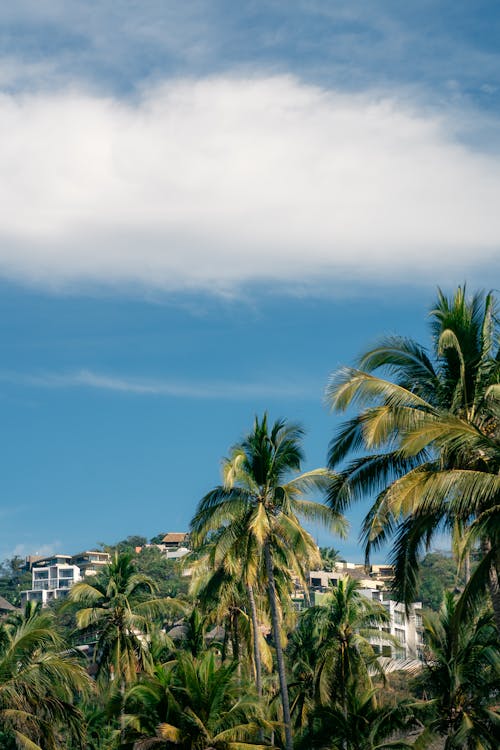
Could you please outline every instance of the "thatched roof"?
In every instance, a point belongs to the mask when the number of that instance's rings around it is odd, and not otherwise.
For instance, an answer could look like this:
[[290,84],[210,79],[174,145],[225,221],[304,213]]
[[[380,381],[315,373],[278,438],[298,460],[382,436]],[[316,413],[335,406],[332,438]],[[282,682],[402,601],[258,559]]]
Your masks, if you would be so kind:
[[0,596],[0,612],[6,612],[17,611],[18,609],[4,598],[5,597]]

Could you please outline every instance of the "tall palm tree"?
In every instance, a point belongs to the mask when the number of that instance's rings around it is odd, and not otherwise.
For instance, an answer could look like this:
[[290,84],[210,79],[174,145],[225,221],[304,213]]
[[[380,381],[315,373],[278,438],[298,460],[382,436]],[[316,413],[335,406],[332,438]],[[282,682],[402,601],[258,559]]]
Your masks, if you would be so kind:
[[378,661],[378,654],[372,643],[379,644],[393,642],[391,636],[381,632],[378,628],[388,624],[390,617],[385,608],[378,602],[372,601],[360,593],[358,581],[350,579],[339,581],[322,603],[305,611],[301,623],[302,628],[310,629],[314,636],[315,684],[316,702],[324,704],[333,701],[341,707],[345,707],[349,689],[354,686],[358,691],[368,691],[373,688],[372,673],[383,677],[383,671]]
[[53,616],[47,612],[31,612],[29,616],[15,623],[5,623],[0,626],[0,734],[4,729],[14,736],[17,747],[29,750],[62,750],[73,739],[81,746],[84,733],[83,717],[75,702],[75,695],[84,696],[90,694],[90,681],[84,668],[56,631]]
[[260,420],[256,417],[253,429],[233,450],[230,458],[223,463],[224,483],[207,494],[201,501],[191,525],[194,543],[204,543],[210,534],[221,527],[225,528],[218,543],[220,555],[233,549],[244,563],[243,567],[246,583],[252,587],[257,584],[264,570],[276,656],[284,721],[286,750],[292,750],[293,745],[289,702],[280,626],[280,610],[278,601],[275,569],[277,562],[285,571],[292,571],[305,582],[307,564],[318,559],[319,554],[313,539],[302,527],[299,518],[324,521],[329,527],[343,532],[346,527],[342,517],[319,503],[304,500],[306,490],[326,488],[331,474],[325,469],[319,469],[293,477],[293,472],[299,472],[303,457],[301,443],[303,432],[302,428],[279,419],[269,428],[267,413]]
[[[499,633],[500,624],[500,436],[494,431],[487,434],[477,426],[455,417],[446,415],[430,419],[424,419],[419,427],[402,438],[400,451],[412,453],[423,445],[432,445],[439,450],[463,457],[462,463],[464,468],[443,468],[438,471],[430,471],[422,467],[395,481],[388,494],[388,499],[403,506],[412,505],[412,522],[424,523],[428,519],[444,513],[450,518],[468,518],[467,526],[463,528],[460,543],[462,556],[479,544],[482,553],[481,560],[470,576],[458,606],[459,611],[465,611],[472,606],[476,609],[483,604],[483,593],[489,590]],[[489,407],[483,411],[484,424],[499,424],[500,410],[500,400],[494,393],[497,388],[492,388]]]
[[116,680],[123,690],[125,685],[133,681],[140,670],[147,671],[152,667],[147,638],[153,620],[163,612],[170,601],[156,597],[157,585],[152,579],[136,572],[132,562],[132,555],[125,553],[116,553],[110,564],[90,582],[84,581],[75,584],[70,590],[69,601],[77,604],[79,608],[76,614],[77,626],[95,640],[94,657],[99,675],[104,674],[109,678]]
[[127,723],[130,728],[129,734],[136,740],[134,746],[138,750],[142,747],[178,748],[182,750],[254,750],[265,747],[257,739],[259,728],[266,725],[257,698],[248,687],[243,691],[235,673],[237,667],[236,662],[226,665],[220,665],[214,652],[208,652],[198,658],[181,651],[174,662],[157,668],[152,675],[145,676],[141,681],[129,689],[126,697]]
[[[500,357],[494,295],[478,293],[468,300],[465,288],[459,288],[452,299],[439,292],[436,307],[431,312],[431,328],[433,340],[433,358],[415,341],[399,337],[388,338],[362,356],[356,368],[345,368],[333,377],[327,389],[327,396],[333,408],[340,411],[357,404],[360,412],[342,426],[330,446],[329,466],[336,467],[352,454],[360,451],[365,454],[352,460],[332,484],[329,501],[341,513],[353,501],[373,492],[377,497],[364,521],[363,536],[367,558],[372,550],[395,534],[393,560],[396,570],[395,589],[400,600],[410,602],[416,595],[419,553],[423,546],[428,545],[437,529],[443,527],[463,535],[476,517],[476,508],[464,496],[462,504],[435,503],[424,511],[419,500],[423,479],[451,470],[476,469],[481,462],[481,453],[463,451],[452,441],[439,445],[438,435],[429,428],[455,419],[484,435],[496,428],[487,417],[492,385],[500,381]],[[413,490],[402,495],[402,477]],[[372,373],[381,369],[392,379],[384,379]],[[423,440],[422,427],[427,431]]]
[[216,541],[212,540],[205,548],[205,552],[192,567],[192,578],[190,592],[213,623],[224,627],[223,659],[227,654],[227,642],[231,639],[233,658],[239,660],[238,654],[242,641],[252,663],[258,696],[262,696],[262,669],[263,653],[269,666],[269,650],[259,626],[261,615],[261,598],[247,580],[248,576],[242,569],[241,558],[235,556],[235,550],[226,551],[222,560]]
[[498,709],[498,696],[500,692],[500,646],[492,615],[483,611],[480,615],[465,618],[457,611],[457,604],[452,594],[448,592],[439,613],[430,613],[424,617],[424,624],[426,640],[425,667],[418,681],[419,687],[431,701],[434,716],[425,735],[429,740],[433,733],[446,738],[445,750],[454,748],[494,750],[500,746],[500,713]]

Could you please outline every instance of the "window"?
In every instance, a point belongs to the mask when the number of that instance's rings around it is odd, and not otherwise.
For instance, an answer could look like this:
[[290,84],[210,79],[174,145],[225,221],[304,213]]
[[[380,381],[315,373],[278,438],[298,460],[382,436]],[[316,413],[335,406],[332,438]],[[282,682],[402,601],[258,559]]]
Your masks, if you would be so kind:
[[401,643],[405,643],[406,641],[406,633],[404,629],[396,628],[395,629],[395,635],[397,638]]

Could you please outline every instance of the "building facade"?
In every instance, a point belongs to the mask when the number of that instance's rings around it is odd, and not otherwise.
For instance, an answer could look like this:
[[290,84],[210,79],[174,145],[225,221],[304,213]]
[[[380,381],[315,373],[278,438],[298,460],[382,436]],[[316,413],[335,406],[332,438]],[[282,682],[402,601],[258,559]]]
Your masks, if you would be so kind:
[[22,605],[28,601],[40,602],[44,606],[55,600],[66,597],[72,585],[81,579],[80,569],[76,565],[71,564],[72,556],[68,555],[55,555],[49,558],[39,560],[32,565],[32,589],[21,593]]
[[[345,563],[337,563],[333,571],[310,571],[309,578],[311,600],[316,604],[320,604],[322,599],[339,581],[351,577],[358,581],[360,594],[381,604],[389,614],[389,621],[385,626],[377,626],[381,633],[381,643],[373,643],[374,648],[381,656],[400,662],[421,661],[423,657],[423,637],[422,604],[418,602],[411,603],[407,615],[405,605],[392,599],[388,587],[393,577],[393,570],[391,566],[385,565],[372,566],[368,574],[363,565]],[[385,633],[390,635],[390,640],[384,644],[383,639]]]
[[32,601],[39,602],[44,607],[56,600],[66,598],[71,587],[86,576],[95,575],[109,563],[110,557],[108,553],[96,551],[86,551],[75,555],[57,555],[47,558],[31,561],[32,588],[21,593],[21,604]]

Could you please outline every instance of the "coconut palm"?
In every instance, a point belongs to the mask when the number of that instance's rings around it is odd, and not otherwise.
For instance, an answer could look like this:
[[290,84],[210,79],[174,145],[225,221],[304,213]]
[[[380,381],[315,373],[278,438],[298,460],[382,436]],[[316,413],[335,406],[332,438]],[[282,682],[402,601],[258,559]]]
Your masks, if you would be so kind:
[[159,617],[172,600],[156,598],[157,586],[153,580],[135,571],[130,553],[116,554],[108,566],[90,582],[84,581],[75,584],[70,590],[69,601],[77,604],[79,608],[76,614],[77,626],[95,640],[94,657],[98,675],[103,674],[123,687],[134,680],[140,670],[148,671],[152,667],[148,643],[152,620]]
[[[495,427],[487,415],[490,408],[491,386],[500,380],[500,359],[494,297],[477,293],[468,301],[464,287],[459,289],[451,300],[440,292],[435,309],[431,313],[434,356],[430,357],[422,346],[409,339],[390,337],[361,357],[358,369],[346,368],[332,378],[326,392],[333,409],[342,410],[354,405],[361,407],[359,413],[342,426],[330,446],[329,466],[337,466],[353,452],[362,451],[366,454],[351,461],[332,485],[329,501],[341,513],[353,501],[373,492],[377,497],[364,521],[363,536],[367,557],[371,550],[395,535],[393,559],[396,571],[395,589],[399,599],[408,603],[415,598],[418,578],[418,562],[421,549],[430,542],[437,529],[446,528],[455,533],[464,534],[477,517],[477,507],[464,496],[460,505],[446,500],[426,506],[420,502],[423,484],[430,476],[453,470],[481,469],[481,453],[465,451],[451,441],[439,443],[439,431],[433,434],[431,428],[457,419],[486,437]],[[372,374],[379,369],[385,370],[391,381]],[[408,484],[397,484],[402,477]],[[402,494],[402,488],[413,490]]]
[[[401,451],[412,453],[423,445],[432,445],[437,449],[444,452],[452,451],[463,458],[462,462],[468,468],[444,468],[438,471],[430,471],[423,466],[395,481],[388,494],[389,501],[412,508],[412,523],[425,523],[428,518],[445,513],[450,518],[468,518],[468,522],[462,533],[460,544],[462,557],[479,544],[481,551],[481,559],[469,579],[458,606],[460,611],[482,605],[484,592],[489,590],[499,633],[500,629],[500,592],[499,583],[500,561],[500,436],[494,432],[486,434],[477,426],[455,417],[443,415],[438,418],[423,420],[419,427],[401,439]],[[494,394],[496,388],[492,388],[490,406],[482,412],[486,424],[498,423],[500,412],[500,401]]]
[[220,665],[214,652],[208,652],[197,659],[190,654],[181,651],[174,662],[156,669],[152,675],[145,676],[142,681],[128,689],[126,699],[128,734],[134,739],[137,750],[143,747],[176,748],[180,750],[247,750],[265,747],[257,739],[259,728],[265,725],[258,700],[248,687],[243,692],[236,676],[236,661],[229,665]]
[[433,733],[446,738],[445,749],[473,749],[494,750],[500,746],[500,713],[498,709],[498,698],[500,694],[500,648],[497,633],[491,612],[465,618],[458,612],[456,600],[451,593],[447,593],[439,613],[430,613],[424,617],[424,624],[426,640],[425,667],[418,681],[419,687],[431,701],[435,714],[426,733],[428,739]]
[[375,690],[360,690],[352,684],[346,694],[346,701],[344,706],[334,703],[318,707],[311,714],[307,725],[300,735],[296,746],[298,750],[384,750],[408,750],[414,745],[403,739],[397,739],[398,734],[404,736],[411,730],[415,723],[414,705],[407,699],[393,706],[379,705],[375,698],[376,694]]
[[319,549],[321,557],[321,570],[330,572],[334,571],[337,563],[340,562],[340,555],[339,551],[332,547],[320,547]]
[[4,623],[0,628],[0,733],[5,732],[15,739],[17,747],[29,750],[63,750],[72,739],[81,747],[84,731],[83,717],[75,702],[75,696],[89,694],[90,682],[85,670],[73,652],[69,651],[55,629],[53,616],[47,612],[35,612],[19,623]]
[[365,692],[373,688],[371,674],[384,675],[374,645],[395,641],[390,636],[378,630],[390,621],[389,612],[378,602],[372,601],[360,593],[358,582],[350,578],[346,580],[340,580],[321,604],[306,610],[301,620],[301,626],[312,631],[314,639],[315,668],[314,672],[316,703],[325,704],[332,700],[341,707],[345,707],[348,691],[354,686],[358,691]]
[[[255,419],[253,430],[233,450],[230,458],[223,463],[224,484],[211,491],[201,501],[191,525],[193,541],[203,544],[212,532],[224,526],[218,542],[219,555],[231,550],[237,551],[235,557],[244,561],[242,567],[247,585],[256,586],[264,571],[279,678],[285,731],[285,743],[287,750],[292,750],[293,745],[285,665],[281,640],[280,615],[275,570],[277,564],[285,571],[292,571],[305,583],[307,564],[318,561],[319,554],[313,539],[303,528],[299,520],[299,516],[311,520],[322,520],[331,528],[343,531],[345,526],[341,517],[321,504],[303,499],[307,490],[326,487],[331,475],[324,469],[318,469],[292,478],[292,472],[300,470],[303,455],[300,443],[303,436],[302,428],[278,419],[270,428],[266,413],[261,420]],[[253,612],[254,636],[256,628]]]
[[201,556],[192,568],[192,580],[190,590],[200,607],[214,625],[222,625],[224,632],[222,650],[223,661],[227,657],[229,640],[233,659],[240,661],[241,648],[242,644],[252,663],[258,696],[262,696],[262,652],[269,656],[269,650],[258,625],[256,594],[252,585],[245,582],[246,576],[242,572],[239,559],[234,557],[234,551],[225,553],[223,561],[219,557],[217,543],[212,540],[206,547],[205,554]]

